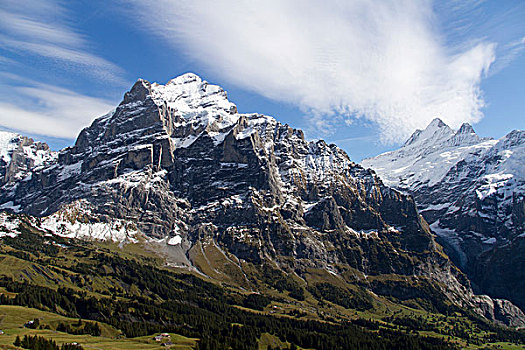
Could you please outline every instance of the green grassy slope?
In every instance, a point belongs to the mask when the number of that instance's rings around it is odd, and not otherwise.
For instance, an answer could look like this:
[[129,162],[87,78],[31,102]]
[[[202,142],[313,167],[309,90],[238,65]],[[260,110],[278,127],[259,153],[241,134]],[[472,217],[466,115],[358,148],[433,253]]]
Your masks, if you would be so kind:
[[[59,343],[75,341],[93,348],[108,349],[161,348],[151,337],[158,332],[170,332],[176,348],[222,349],[230,347],[236,349],[265,349],[269,346],[286,348],[295,345],[313,349],[343,349],[358,346],[365,348],[411,349],[482,348],[498,342],[508,348],[523,348],[525,333],[495,326],[463,310],[458,310],[421,298],[402,300],[392,297],[374,295],[355,279],[356,271],[336,276],[324,270],[312,269],[302,277],[281,271],[270,265],[256,266],[243,262],[241,270],[216,247],[199,250],[195,255],[205,268],[219,275],[230,273],[230,277],[221,283],[210,275],[206,278],[164,266],[163,261],[148,243],[122,246],[109,243],[73,241],[42,232],[23,219],[18,238],[0,238],[0,302],[0,325],[7,333],[0,338],[2,347],[11,344],[17,334],[38,334],[55,340]],[[78,318],[96,320],[102,329],[102,336],[74,335],[56,331],[59,322],[74,323]],[[42,318],[42,324],[50,329],[29,330],[20,326],[31,318]],[[382,276],[378,283],[386,283],[397,276]]]
[[[56,341],[58,345],[75,342],[81,344],[84,348],[109,349],[160,349],[161,346],[149,336],[133,338],[119,338],[121,332],[106,324],[99,323],[102,329],[102,336],[80,335],[75,335],[57,331],[56,328],[59,323],[71,324],[72,325],[76,324],[78,320],[61,316],[56,314],[27,307],[0,305],[0,329],[5,332],[0,337],[0,348],[9,348],[13,343],[17,335],[21,337],[25,335],[38,335]],[[175,334],[171,334],[171,340],[173,343],[172,349],[193,349],[196,343],[196,339],[187,338]],[[29,321],[39,318],[40,324],[43,328],[49,327],[51,329],[34,329],[25,328],[24,324]]]

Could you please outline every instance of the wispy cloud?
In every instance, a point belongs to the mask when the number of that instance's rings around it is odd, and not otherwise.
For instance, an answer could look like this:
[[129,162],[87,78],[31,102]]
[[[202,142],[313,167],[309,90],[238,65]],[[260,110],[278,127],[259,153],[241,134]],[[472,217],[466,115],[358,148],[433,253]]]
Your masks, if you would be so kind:
[[[204,1],[134,0],[133,14],[139,16],[144,28],[163,38],[177,50],[181,50],[221,78],[270,98],[294,103],[313,116],[310,121],[319,130],[328,131],[342,120],[363,117],[378,125],[384,142],[401,141],[416,128],[423,128],[437,115],[454,128],[465,122],[477,122],[483,117],[482,110],[485,104],[479,84],[495,60],[497,46],[494,41],[460,36],[466,31],[475,33],[473,26],[466,18],[468,12],[477,11],[482,1],[449,1],[450,6],[441,10],[461,12],[450,26],[444,29],[439,20],[435,4],[440,2],[408,0],[358,0],[336,1],[294,0],[269,0],[262,2],[227,0],[220,1]],[[457,34],[452,45],[445,39],[454,29]]]
[[502,54],[500,58],[496,62],[491,70],[491,74],[496,74],[506,67],[510,64],[525,51],[525,37],[521,38],[513,41],[503,46],[502,50]]
[[0,6],[0,28],[2,32],[0,36],[0,44],[4,49],[12,52],[32,55],[36,57],[40,57],[65,64],[62,68],[77,71],[81,71],[85,74],[114,83],[124,83],[122,76],[123,70],[111,62],[91,52],[86,38],[74,29],[68,19],[68,13],[62,2],[54,0],[5,0]]
[[47,42],[58,43],[68,45],[77,46],[84,43],[83,39],[80,35],[61,25],[48,23],[43,23],[42,20],[48,16],[37,15],[37,13],[30,12],[32,17],[45,17],[37,19],[26,17],[28,13],[19,13],[14,9],[11,8],[11,11],[5,10],[0,10],[0,17],[2,17],[2,22],[0,25],[3,29],[22,37],[26,40],[42,40]]
[[496,3],[484,0],[448,0],[446,1],[434,1],[434,8],[439,15],[437,21],[446,43],[447,49],[451,52],[463,50],[467,47],[483,41],[497,43],[495,47],[495,54],[497,58],[489,71],[489,75],[497,74],[516,59],[523,51],[525,44],[523,40],[525,33],[525,1],[501,0]]
[[114,104],[103,99],[82,95],[66,89],[59,88],[44,84],[34,83],[30,86],[11,87],[12,91],[9,99],[1,98],[0,103],[0,124],[4,127],[18,131],[61,138],[75,138],[81,129],[89,124],[95,117],[103,115],[114,108]]
[[[19,132],[62,138],[75,138],[81,129],[86,126],[95,118],[113,109],[114,102],[76,92],[53,84],[58,80],[64,84],[76,78],[102,83],[107,86],[127,84],[123,76],[123,70],[111,62],[92,52],[92,46],[88,37],[76,30],[66,7],[67,3],[59,0],[5,0],[0,3],[0,41],[1,53],[0,60],[3,64],[0,70],[0,126]],[[31,74],[36,69],[44,83],[35,80]]]

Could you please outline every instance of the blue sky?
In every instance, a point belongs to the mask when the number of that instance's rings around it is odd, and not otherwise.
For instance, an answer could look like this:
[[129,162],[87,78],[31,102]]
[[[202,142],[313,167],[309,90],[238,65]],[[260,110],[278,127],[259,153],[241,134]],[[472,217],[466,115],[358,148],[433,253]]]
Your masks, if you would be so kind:
[[180,74],[192,72],[226,89],[240,112],[258,112],[274,116],[279,121],[304,130],[308,139],[321,138],[343,147],[355,161],[397,147],[417,128],[423,128],[435,117],[440,117],[452,127],[459,127],[462,122],[471,122],[480,135],[500,137],[513,129],[525,129],[525,2],[505,0],[494,1],[468,0],[433,1],[427,0],[353,0],[343,1],[283,0],[252,1],[224,0],[217,1],[119,0],[111,1],[5,0],[0,3],[0,128],[22,133],[47,142],[55,149],[72,144],[79,131],[97,117],[111,110],[138,77],[163,83]]

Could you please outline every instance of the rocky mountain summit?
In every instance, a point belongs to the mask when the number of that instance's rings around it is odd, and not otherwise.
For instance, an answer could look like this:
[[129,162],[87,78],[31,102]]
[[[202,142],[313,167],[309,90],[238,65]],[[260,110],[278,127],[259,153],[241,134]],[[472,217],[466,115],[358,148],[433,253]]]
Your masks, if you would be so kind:
[[193,268],[210,277],[238,284],[248,289],[255,289],[249,270],[250,266],[272,266],[308,284],[314,270],[342,283],[355,285],[369,300],[375,295],[393,296],[402,300],[422,298],[432,299],[438,309],[450,305],[472,308],[482,315],[513,325],[525,324],[525,315],[510,302],[473,295],[468,281],[443,253],[411,197],[387,186],[371,171],[352,162],[344,151],[323,141],[306,141],[302,132],[277,122],[274,118],[258,114],[240,114],[221,88],[210,84],[193,74],[184,74],[163,85],[138,80],[115,110],[97,119],[80,133],[74,146],[61,150],[53,161],[32,169],[28,175],[11,185],[4,185],[0,192],[0,204],[13,211],[39,217],[39,226],[67,236],[115,240],[121,242],[144,240],[158,244],[171,265]]
[[515,130],[498,140],[479,137],[470,125],[464,124],[456,132],[436,118],[425,130],[417,130],[400,149],[362,161],[363,166],[373,168],[386,183],[414,196],[419,209],[453,259],[470,277],[478,291],[497,297],[506,298],[525,309],[525,277],[523,269],[516,267],[525,265],[525,131]]

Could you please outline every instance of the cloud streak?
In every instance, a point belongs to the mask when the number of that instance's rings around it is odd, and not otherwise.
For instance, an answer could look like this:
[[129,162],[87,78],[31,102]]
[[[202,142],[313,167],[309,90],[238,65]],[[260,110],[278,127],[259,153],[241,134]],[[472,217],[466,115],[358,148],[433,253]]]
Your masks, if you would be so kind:
[[88,125],[95,117],[103,115],[114,108],[114,103],[101,99],[82,95],[69,90],[38,83],[31,86],[21,86],[12,88],[11,100],[0,100],[0,125],[18,131],[61,138],[75,138],[83,127]]
[[[82,94],[71,90],[54,85],[53,81],[71,81],[73,77],[102,83],[106,86],[127,84],[123,77],[123,70],[111,62],[92,52],[88,37],[78,32],[72,24],[65,2],[58,0],[5,0],[0,3],[0,41],[1,53],[0,60],[3,64],[0,74],[0,126],[21,132],[70,139],[75,138],[81,129],[89,124],[94,118],[107,112],[113,108],[114,102]],[[34,67],[38,67],[43,83],[34,80],[31,74]]]
[[29,0],[7,0],[0,5],[0,28],[4,34],[0,34],[0,45],[6,50],[20,54],[27,54],[59,62],[67,69],[83,72],[96,78],[105,80],[109,82],[122,84],[126,82],[121,77],[123,73],[122,69],[108,60],[89,52],[88,42],[84,36],[75,31],[67,21],[67,12],[62,3],[52,0],[41,0],[37,1]]
[[450,50],[446,45],[431,1],[400,0],[354,0],[350,1],[276,0],[257,2],[229,0],[221,1],[136,1],[134,9],[149,30],[162,37],[177,50],[181,50],[221,78],[270,98],[294,103],[312,116],[312,122],[316,128],[328,131],[342,121],[355,118],[365,118],[377,124],[383,141],[394,142],[402,140],[416,128],[423,128],[437,115],[454,128],[464,122],[477,122],[483,117],[482,110],[485,104],[480,88],[480,82],[495,59],[496,44],[489,42],[478,41],[460,49]]

